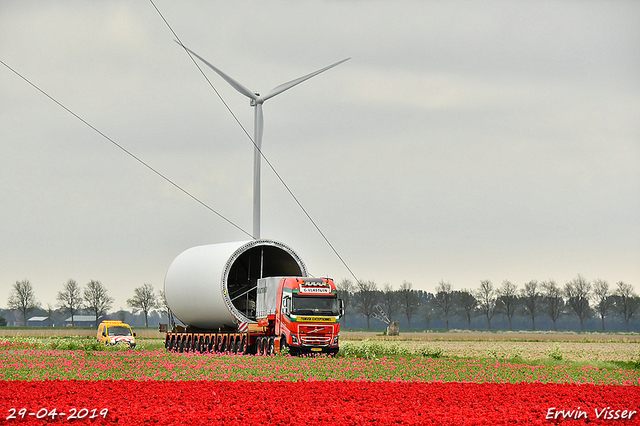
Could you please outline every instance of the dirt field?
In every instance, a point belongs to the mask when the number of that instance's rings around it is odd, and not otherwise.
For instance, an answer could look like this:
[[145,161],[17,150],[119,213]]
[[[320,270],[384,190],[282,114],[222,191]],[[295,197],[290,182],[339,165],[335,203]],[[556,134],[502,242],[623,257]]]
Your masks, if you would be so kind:
[[398,341],[492,341],[499,342],[510,341],[517,342],[528,341],[532,342],[543,341],[550,341],[569,342],[573,341],[584,342],[640,342],[640,333],[596,333],[555,332],[543,331],[539,332],[525,331],[508,331],[486,332],[480,331],[422,332],[400,333],[400,336],[383,336],[378,332],[357,332],[341,331],[341,338],[348,340],[360,340],[364,339]]
[[575,333],[523,332],[461,332],[439,333],[403,333],[399,336],[383,336],[367,332],[341,332],[341,339],[349,341],[357,341],[365,339],[387,342],[392,342],[414,348],[427,344],[431,344],[443,348],[445,357],[483,358],[494,357],[501,359],[512,358],[517,354],[524,360],[549,359],[548,351],[558,342],[564,361],[636,361],[640,356],[640,334],[615,334],[597,333],[579,334]]

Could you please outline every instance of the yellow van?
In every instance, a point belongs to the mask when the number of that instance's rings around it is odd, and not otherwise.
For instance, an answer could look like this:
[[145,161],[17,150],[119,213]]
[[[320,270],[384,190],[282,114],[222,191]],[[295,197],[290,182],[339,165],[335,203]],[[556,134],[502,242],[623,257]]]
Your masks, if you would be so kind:
[[100,323],[97,332],[97,341],[105,344],[114,345],[122,343],[127,345],[132,348],[136,346],[135,338],[136,334],[132,332],[132,330],[130,326],[118,320],[105,320]]

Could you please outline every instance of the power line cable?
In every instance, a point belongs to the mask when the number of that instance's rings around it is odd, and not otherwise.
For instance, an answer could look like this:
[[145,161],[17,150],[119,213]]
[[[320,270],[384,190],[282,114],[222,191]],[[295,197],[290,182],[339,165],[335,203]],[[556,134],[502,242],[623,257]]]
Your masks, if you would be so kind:
[[[357,282],[359,282],[357,277],[325,235],[295,195],[290,188],[258,146],[254,140],[246,129],[226,102],[191,54],[185,49],[186,53],[205,79],[234,119],[238,124],[257,150],[261,156],[290,195],[334,253]],[[181,40],[152,0],[150,2],[159,15],[176,39],[181,46],[184,46]]]
[[64,105],[28,79],[0,59],[0,63],[37,90],[70,114],[117,147],[131,157],[163,179],[207,209],[215,214],[248,236],[252,238],[252,235],[201,200],[186,190],[166,176],[134,154],[123,146],[115,141],[104,133]]

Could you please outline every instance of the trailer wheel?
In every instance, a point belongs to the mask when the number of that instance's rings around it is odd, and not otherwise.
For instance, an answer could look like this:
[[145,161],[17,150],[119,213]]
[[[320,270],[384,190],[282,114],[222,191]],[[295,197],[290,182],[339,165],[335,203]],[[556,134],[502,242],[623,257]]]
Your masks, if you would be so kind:
[[169,343],[168,351],[173,351],[175,348],[175,336],[171,336]]
[[186,336],[178,336],[177,344],[178,350],[179,353],[183,353],[184,349],[185,340]]
[[256,351],[257,355],[262,356],[263,354],[263,339],[262,337],[258,337],[256,343]]
[[266,355],[273,355],[275,351],[275,339],[274,337],[270,337],[268,340],[268,342],[266,350]]
[[245,355],[248,353],[248,349],[247,338],[246,336],[242,336],[240,348],[238,352],[244,355]]
[[217,352],[223,352],[224,350],[225,340],[225,336],[219,336],[218,339]]
[[239,351],[241,342],[240,342],[238,337],[236,336],[234,340],[233,340],[231,352],[236,355]]
[[197,341],[197,352],[199,353],[203,353],[204,339],[204,337],[202,336],[200,336]]

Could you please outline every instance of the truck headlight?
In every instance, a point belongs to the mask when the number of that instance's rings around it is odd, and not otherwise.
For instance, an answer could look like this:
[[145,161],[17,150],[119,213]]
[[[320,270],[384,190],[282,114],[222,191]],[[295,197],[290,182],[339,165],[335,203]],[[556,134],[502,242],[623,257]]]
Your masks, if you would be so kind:
[[333,340],[332,345],[333,346],[334,346],[338,345],[339,337],[339,335],[336,335]]
[[292,333],[291,336],[293,346],[294,345],[299,345],[298,340],[295,334]]

